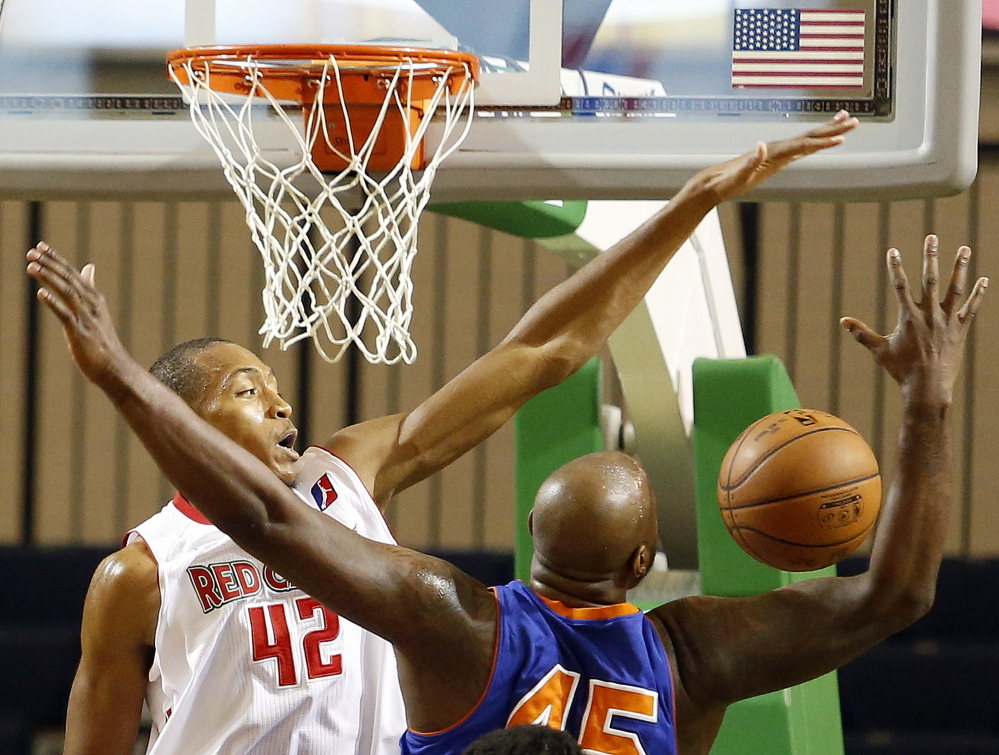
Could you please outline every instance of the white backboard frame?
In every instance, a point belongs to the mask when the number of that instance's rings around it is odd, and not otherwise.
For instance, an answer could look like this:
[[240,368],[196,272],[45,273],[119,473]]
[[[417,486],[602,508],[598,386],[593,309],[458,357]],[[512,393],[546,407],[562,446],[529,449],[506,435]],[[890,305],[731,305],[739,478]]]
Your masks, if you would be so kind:
[[[560,98],[562,11],[562,0],[530,0],[529,19],[529,70],[516,72],[494,73],[484,72],[475,93],[477,106],[508,105],[512,103],[541,106],[557,104]],[[185,27],[185,46],[190,47],[216,45],[217,6],[215,0],[186,0]]]
[[[875,201],[946,195],[969,186],[976,172],[982,0],[895,0],[898,13],[895,116],[889,120],[865,119],[844,145],[796,164],[754,192],[749,199]],[[750,149],[757,140],[789,137],[807,128],[808,123],[788,118],[700,121],[675,118],[570,120],[522,116],[516,118],[477,118],[466,143],[441,167],[435,182],[433,201],[560,198],[657,199],[670,197],[694,171]],[[181,112],[158,119],[89,121],[0,119],[0,194],[47,196],[94,192],[148,194],[224,194],[229,191],[214,155]],[[539,66],[549,74],[557,65],[553,12],[561,8],[561,0],[532,0],[532,49],[541,48]],[[481,107],[514,96],[501,87],[521,91],[520,74],[501,74],[491,95],[487,86],[476,96]],[[258,134],[266,149],[288,150],[282,135],[263,126]],[[209,5],[213,0],[188,0]]]
[[[969,186],[976,175],[981,58],[981,0],[929,0],[925,3],[897,1],[897,59],[895,69],[895,117],[890,120],[864,120],[843,146],[799,162],[753,192],[751,199],[805,201],[835,198],[844,201],[882,201],[954,194]],[[731,122],[691,121],[664,118],[622,123],[613,131],[594,119],[557,130],[541,119],[497,119],[475,129],[438,178],[435,196],[467,196],[483,171],[495,171],[492,185],[477,190],[482,199],[525,199],[534,197],[655,199],[671,197],[693,172],[748,150],[758,141],[792,137],[808,127],[800,121],[779,120],[747,122],[742,129],[733,128]],[[665,145],[660,152],[647,145]],[[831,113],[814,117],[819,123]]]

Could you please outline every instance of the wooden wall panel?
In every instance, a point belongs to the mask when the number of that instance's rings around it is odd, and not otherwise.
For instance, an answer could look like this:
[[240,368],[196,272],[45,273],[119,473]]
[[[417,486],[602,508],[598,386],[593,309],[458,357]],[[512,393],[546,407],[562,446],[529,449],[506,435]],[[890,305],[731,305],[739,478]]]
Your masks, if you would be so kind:
[[[143,202],[132,204],[130,211],[131,228],[128,247],[122,251],[132,255],[130,283],[127,292],[130,302],[130,313],[127,345],[141,365],[148,367],[170,346],[163,339],[167,314],[164,307],[161,292],[165,272],[167,217],[163,203]],[[121,443],[127,443],[128,467],[120,487],[118,506],[119,518],[115,525],[126,530],[149,517],[165,504],[172,491],[144,447],[122,422],[117,429],[122,435]]]
[[[481,246],[486,230],[468,222],[448,218],[446,222],[448,237],[448,267],[444,301],[437,304],[445,309],[443,348],[435,357],[443,368],[443,382],[449,381],[476,358],[480,324],[476,322],[483,272],[492,263],[490,246]],[[440,484],[434,492],[430,503],[427,547],[458,548],[470,540],[472,513],[469,503],[474,497],[474,454],[465,454],[440,473]]]
[[[480,489],[477,494],[477,507],[473,530],[473,546],[479,549],[494,550],[509,549],[514,539],[514,471],[511,463],[496,463],[500,460],[512,460],[514,456],[514,442],[513,423],[509,421],[475,452]],[[518,322],[526,310],[523,301],[524,271],[533,256],[524,248],[535,243],[500,234],[491,234],[493,257],[492,274],[487,282],[490,304],[490,316],[485,342],[490,348],[500,342]],[[543,249],[538,249],[551,264],[555,256]]]
[[[75,458],[85,420],[77,389],[83,379],[73,366],[58,321],[45,310],[41,315],[40,368],[37,374],[39,405],[37,417],[36,492],[37,536],[42,543],[67,541],[79,532],[81,508],[81,467]],[[79,251],[76,244],[78,211],[75,203],[47,203],[44,213],[45,237],[48,242],[75,263],[79,264]]]
[[5,420],[9,423],[9,432],[0,433],[0,490],[4,491],[0,511],[0,542],[18,542],[21,537],[22,494],[25,462],[24,453],[24,399],[26,387],[25,335],[28,297],[24,269],[25,264],[24,255],[30,242],[25,231],[27,225],[28,207],[26,202],[0,201],[0,392]]
[[727,254],[738,310],[743,321],[754,314],[746,311],[745,290],[746,283],[744,257],[745,251],[743,246],[742,229],[739,212],[740,204],[736,202],[732,202],[722,205],[719,209],[719,219],[726,245]]
[[793,359],[793,342],[788,334],[794,332],[787,324],[796,321],[797,297],[794,290],[787,285],[789,275],[796,278],[796,267],[798,263],[797,249],[800,243],[800,235],[797,231],[799,205],[771,204],[763,207],[761,223],[759,268],[758,273],[757,352],[778,354],[789,367]]
[[866,352],[838,323],[839,316],[852,316],[873,327],[878,323],[877,310],[878,302],[887,292],[881,291],[879,273],[884,267],[884,254],[878,247],[879,214],[877,204],[843,205],[842,266],[842,294],[826,325],[829,332],[830,348],[837,352],[832,360],[836,381],[835,400],[830,400],[830,410],[852,423],[869,441],[872,436],[874,404],[874,386],[880,371]]
[[[423,216],[419,232],[419,250],[413,263],[413,317],[410,332],[417,348],[417,358],[413,364],[378,368],[374,366],[366,368],[373,376],[378,375],[386,387],[388,398],[381,414],[412,411],[444,382],[440,351],[443,345],[445,320],[442,306],[449,248],[448,221],[444,216],[428,213]],[[434,482],[424,481],[400,493],[386,510],[386,518],[401,542],[412,547],[424,547],[429,541],[431,500],[439,494],[440,480],[435,476]],[[365,417],[372,418],[378,413],[370,403],[371,390],[365,390]]]
[[217,310],[218,323],[209,322],[205,323],[206,335],[213,330],[259,354],[261,338],[257,333],[262,317],[257,314],[262,311],[260,285],[258,281],[262,278],[259,254],[250,241],[242,207],[234,202],[215,203],[213,215],[219,224],[210,230],[211,241],[209,249],[217,246],[218,266],[217,280],[219,288],[214,297],[221,303]]
[[[976,251],[980,245],[971,237],[974,230],[971,204],[972,192],[965,192],[958,196],[925,203],[924,212],[924,231],[935,233],[939,239],[939,266],[941,273],[940,287],[942,292],[946,291],[957,249],[963,244],[971,244]],[[953,415],[953,442],[954,454],[953,483],[955,494],[955,505],[952,513],[946,546],[948,552],[955,553],[969,552],[970,547],[968,523],[972,514],[971,500],[963,491],[964,468],[970,458],[970,448],[973,444],[965,430],[965,424],[968,420],[968,410],[974,406],[975,396],[963,390],[963,385],[959,381],[955,395]],[[963,369],[974,369],[975,355],[970,353]],[[988,317],[978,324],[988,328]],[[993,543],[999,550],[999,538]]]
[[211,230],[208,225],[209,202],[182,202],[177,205],[175,262],[172,272],[173,280],[167,288],[172,297],[165,304],[171,309],[174,323],[172,329],[174,343],[181,343],[194,338],[219,335],[208,322],[208,311],[221,292],[208,286],[208,275],[209,263],[206,237]]
[[[248,346],[276,371],[282,393],[296,409],[295,420],[319,443],[346,423],[350,385],[358,390],[360,420],[412,409],[502,337],[536,299],[569,274],[565,264],[536,244],[430,213],[425,216],[413,270],[415,311],[411,329],[420,353],[415,365],[325,364],[307,343],[285,351],[262,348],[260,335],[262,267],[237,203],[225,201],[82,201],[44,202],[41,213],[46,238],[77,264],[93,260],[124,340],[146,366],[168,347],[191,338],[215,334]],[[884,270],[884,252],[890,243],[904,250],[909,278],[919,282],[918,257],[923,235],[931,229],[940,235],[943,268],[959,244],[967,242],[978,248],[977,268],[997,274],[999,253],[991,244],[999,228],[999,164],[985,159],[976,189],[950,199],[886,204],[831,205],[774,203],[762,206],[756,350],[778,354],[788,365],[804,404],[836,412],[858,427],[879,453],[886,475],[891,472],[900,407],[897,391],[836,322],[842,314],[856,316],[882,332],[893,328],[897,312]],[[37,539],[43,543],[116,543],[122,532],[157,511],[172,491],[102,395],[75,373],[55,319],[42,312],[36,457]],[[419,548],[509,549],[513,540],[513,427],[509,425],[447,470],[402,493],[386,514],[401,543]],[[983,555],[999,555],[999,514],[990,451],[999,441],[999,424],[982,410],[997,391],[994,302],[988,301],[976,328],[955,411],[957,505],[947,551]],[[29,203],[0,202],[0,394],[13,425],[21,428],[27,286],[23,271]],[[0,542],[17,542],[21,536],[20,494],[24,465],[19,433],[0,438],[0,482],[9,493],[0,511]],[[737,204],[721,209],[738,302],[745,318],[742,225]]]
[[972,334],[972,370],[964,388],[971,387],[976,400],[968,422],[973,429],[969,451],[971,455],[970,490],[969,554],[976,556],[997,555],[999,548],[999,478],[996,473],[996,450],[999,446],[999,422],[991,410],[999,394],[999,339],[995,336],[999,330],[999,313],[994,295],[999,278],[999,249],[996,244],[999,234],[999,165],[982,165],[979,175],[978,235],[974,274],[991,276],[993,284]]
[[830,406],[830,392],[831,355],[828,342],[830,324],[834,318],[832,295],[841,274],[836,268],[834,243],[835,205],[801,205],[801,233],[799,273],[793,294],[797,299],[797,315],[794,358],[788,366],[803,406],[820,408]]
[[[82,410],[82,476],[74,481],[81,504],[75,540],[85,543],[104,543],[119,538],[126,524],[116,516],[122,466],[125,461],[119,454],[118,439],[125,437],[123,423],[102,393],[90,385],[86,385]],[[96,265],[98,282],[106,297],[110,310],[117,317],[121,312],[122,265],[119,250],[121,243],[123,204],[114,202],[95,202],[87,205],[88,220],[80,227],[75,261],[90,260]],[[60,370],[74,369],[66,362],[63,338],[54,319],[45,312],[43,344],[51,355],[45,365],[57,365]],[[56,539],[45,539],[54,544]]]

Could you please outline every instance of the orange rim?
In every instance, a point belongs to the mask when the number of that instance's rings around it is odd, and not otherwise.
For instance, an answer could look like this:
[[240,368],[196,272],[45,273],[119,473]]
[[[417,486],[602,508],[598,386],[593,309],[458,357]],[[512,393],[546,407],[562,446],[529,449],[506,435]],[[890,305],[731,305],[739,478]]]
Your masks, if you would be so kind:
[[477,82],[479,75],[479,60],[474,54],[458,51],[422,48],[356,45],[240,45],[236,46],[213,46],[179,49],[167,54],[167,64],[183,84],[190,84],[187,71],[188,64],[196,72],[207,72],[205,85],[215,91],[243,95],[248,94],[254,86],[247,72],[253,70],[273,97],[309,104],[313,101],[318,82],[333,59],[339,70],[340,87],[326,86],[325,101],[382,102],[385,96],[383,81],[395,77],[401,65],[406,69],[399,77],[400,85],[410,87],[410,96],[415,100],[428,99],[433,93],[441,77],[447,77],[449,87],[454,94],[470,79]]

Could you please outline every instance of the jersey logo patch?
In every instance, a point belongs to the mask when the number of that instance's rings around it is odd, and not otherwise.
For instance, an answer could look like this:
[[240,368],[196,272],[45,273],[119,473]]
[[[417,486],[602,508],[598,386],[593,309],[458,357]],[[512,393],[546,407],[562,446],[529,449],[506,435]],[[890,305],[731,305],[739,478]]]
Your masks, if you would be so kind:
[[324,473],[314,485],[311,489],[311,494],[317,505],[320,511],[324,511],[337,499],[338,495],[334,488],[333,483],[328,473]]

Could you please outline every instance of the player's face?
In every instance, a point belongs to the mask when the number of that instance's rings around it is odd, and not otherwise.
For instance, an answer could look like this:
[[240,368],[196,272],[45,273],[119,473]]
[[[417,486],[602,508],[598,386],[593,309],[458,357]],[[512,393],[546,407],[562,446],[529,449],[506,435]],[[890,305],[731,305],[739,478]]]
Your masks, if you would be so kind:
[[298,433],[290,419],[292,409],[279,394],[273,372],[252,353],[236,344],[220,343],[212,346],[196,356],[198,363],[210,375],[203,399],[195,409],[204,419],[263,462],[286,484],[293,482],[299,454],[293,448]]

